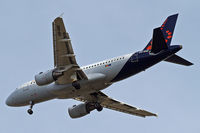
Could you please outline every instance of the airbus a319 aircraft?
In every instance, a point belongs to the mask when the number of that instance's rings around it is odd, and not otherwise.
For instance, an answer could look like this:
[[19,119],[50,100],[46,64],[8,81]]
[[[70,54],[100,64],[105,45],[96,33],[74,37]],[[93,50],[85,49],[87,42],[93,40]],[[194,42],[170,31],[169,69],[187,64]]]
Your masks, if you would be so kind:
[[35,80],[26,83],[19,87],[7,98],[6,103],[9,106],[16,106],[14,107],[30,105],[30,108],[26,111],[30,114],[33,113],[32,109],[34,104],[35,104],[57,98],[58,99],[73,99],[84,102],[82,103],[68,108],[68,112],[71,118],[78,118],[87,115],[93,110],[102,111],[103,108],[106,108],[142,117],[151,116],[157,116],[157,114],[146,111],[112,99],[102,92],[102,90],[117,82],[139,73],[156,64],[162,61],[165,61],[182,65],[189,66],[193,64],[175,54],[177,52],[182,49],[182,45],[170,45],[178,15],[178,13],[167,18],[161,26],[153,30],[153,37],[144,49],[138,52],[132,53],[109,59],[85,66],[81,67],[77,64],[74,52],[72,48],[71,41],[69,35],[66,31],[62,18],[58,17],[52,22],[53,30],[53,38],[54,60],[54,68],[45,72],[41,72],[35,76]]

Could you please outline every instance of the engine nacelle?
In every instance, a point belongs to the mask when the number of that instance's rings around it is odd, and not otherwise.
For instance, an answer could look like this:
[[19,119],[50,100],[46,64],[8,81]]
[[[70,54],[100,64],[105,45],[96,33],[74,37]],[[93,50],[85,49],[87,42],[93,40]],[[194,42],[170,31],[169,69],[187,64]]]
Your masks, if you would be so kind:
[[57,80],[58,78],[59,77],[63,75],[63,72],[59,72],[54,69],[50,70],[49,70],[45,72],[40,72],[39,74],[35,75],[35,78],[36,84],[40,86],[49,84]]
[[71,108],[68,108],[68,112],[71,118],[79,118],[84,116],[88,114],[93,110],[95,109],[95,106],[93,104],[89,103],[83,103],[81,104],[72,106]]

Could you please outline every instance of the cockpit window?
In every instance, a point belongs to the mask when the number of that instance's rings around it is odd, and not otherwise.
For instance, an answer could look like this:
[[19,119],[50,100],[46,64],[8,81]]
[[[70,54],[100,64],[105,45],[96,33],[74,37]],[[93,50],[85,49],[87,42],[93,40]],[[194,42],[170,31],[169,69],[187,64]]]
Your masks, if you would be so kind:
[[30,81],[21,85],[20,87],[16,88],[17,89],[18,89],[31,85],[35,84],[35,80],[31,80],[33,81]]

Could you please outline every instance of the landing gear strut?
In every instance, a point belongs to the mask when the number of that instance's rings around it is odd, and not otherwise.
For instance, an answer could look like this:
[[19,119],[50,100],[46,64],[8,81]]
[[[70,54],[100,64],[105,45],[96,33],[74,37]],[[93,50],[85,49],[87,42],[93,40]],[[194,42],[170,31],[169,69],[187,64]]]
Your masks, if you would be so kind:
[[34,102],[32,101],[30,101],[30,108],[26,111],[30,114],[28,115],[32,115],[33,113],[32,109],[34,104]]

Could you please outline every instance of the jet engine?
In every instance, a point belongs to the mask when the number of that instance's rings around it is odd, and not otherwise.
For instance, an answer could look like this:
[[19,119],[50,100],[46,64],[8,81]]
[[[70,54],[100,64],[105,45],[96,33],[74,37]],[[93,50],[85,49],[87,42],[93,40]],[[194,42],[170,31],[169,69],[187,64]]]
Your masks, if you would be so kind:
[[68,112],[71,118],[79,118],[84,116],[88,114],[95,109],[98,109],[96,110],[100,111],[104,108],[98,103],[94,103],[90,102],[91,103],[84,103],[77,105],[75,105],[70,108],[68,108]]
[[49,84],[55,81],[61,76],[63,75],[63,72],[56,71],[55,69],[51,69],[53,70],[49,70],[45,72],[40,72],[39,74],[35,75],[35,78],[36,84],[40,86]]

